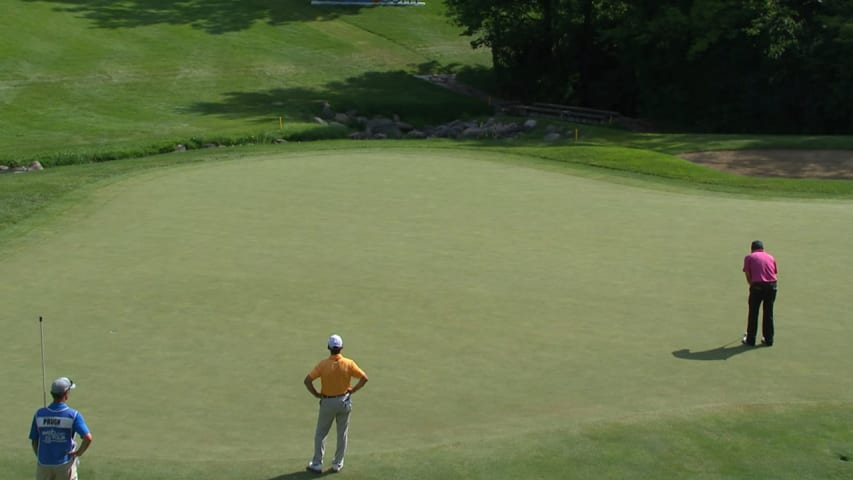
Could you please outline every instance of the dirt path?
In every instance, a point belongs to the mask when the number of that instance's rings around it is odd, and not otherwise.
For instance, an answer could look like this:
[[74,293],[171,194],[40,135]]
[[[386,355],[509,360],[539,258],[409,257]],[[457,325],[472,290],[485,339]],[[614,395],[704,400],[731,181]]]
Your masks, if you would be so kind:
[[748,176],[800,178],[853,179],[853,150],[740,150],[738,151],[714,151],[683,154],[680,157],[695,163],[719,170]]

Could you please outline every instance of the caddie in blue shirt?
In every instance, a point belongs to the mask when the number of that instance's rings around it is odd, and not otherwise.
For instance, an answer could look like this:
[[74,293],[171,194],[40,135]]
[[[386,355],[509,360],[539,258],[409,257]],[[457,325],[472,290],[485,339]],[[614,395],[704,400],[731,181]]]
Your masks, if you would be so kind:
[[[29,437],[38,460],[36,480],[78,480],[77,469],[79,458],[89,447],[92,441],[92,436],[81,413],[66,404],[72,389],[76,388],[74,382],[64,376],[54,381],[51,386],[52,403],[46,407],[38,409],[34,416]],[[78,448],[74,439],[75,434],[80,437],[81,443]]]

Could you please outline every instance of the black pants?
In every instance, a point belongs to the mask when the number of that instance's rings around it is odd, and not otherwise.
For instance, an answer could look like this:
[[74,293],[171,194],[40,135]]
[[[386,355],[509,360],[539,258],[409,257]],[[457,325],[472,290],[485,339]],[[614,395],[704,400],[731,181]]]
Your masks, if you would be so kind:
[[754,344],[756,339],[759,309],[763,304],[762,327],[762,332],[765,342],[772,344],[774,335],[774,304],[777,293],[777,284],[774,282],[769,283],[757,282],[750,286],[748,302],[749,307],[748,314],[748,320],[746,338],[747,343]]

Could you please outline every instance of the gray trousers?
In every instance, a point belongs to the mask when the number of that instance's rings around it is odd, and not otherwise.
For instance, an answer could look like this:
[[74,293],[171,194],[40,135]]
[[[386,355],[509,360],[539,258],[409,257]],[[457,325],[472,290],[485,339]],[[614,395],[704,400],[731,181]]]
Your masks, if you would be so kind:
[[312,461],[314,465],[322,465],[325,449],[326,438],[334,421],[336,423],[337,433],[337,440],[334,464],[342,467],[347,447],[349,419],[352,407],[350,395],[341,397],[331,398],[321,398],[314,442],[314,455]]

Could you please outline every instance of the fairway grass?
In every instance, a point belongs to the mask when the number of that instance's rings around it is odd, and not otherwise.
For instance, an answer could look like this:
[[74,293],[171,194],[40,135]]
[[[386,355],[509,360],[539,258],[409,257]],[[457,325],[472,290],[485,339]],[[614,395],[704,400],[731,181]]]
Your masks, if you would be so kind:
[[[38,317],[45,317],[48,378],[67,374],[79,384],[71,403],[82,410],[96,438],[80,472],[83,479],[298,479],[310,453],[317,403],[303,390],[302,377],[324,354],[324,339],[333,332],[344,336],[346,352],[370,374],[368,388],[356,395],[347,478],[850,478],[851,466],[838,458],[853,449],[850,433],[853,380],[849,375],[851,329],[844,305],[850,254],[838,243],[853,234],[853,210],[847,201],[761,200],[627,186],[540,168],[536,161],[492,151],[383,147],[346,150],[261,152],[205,164],[193,163],[114,178],[28,220],[17,236],[4,238],[0,269],[4,279],[2,325],[4,387],[0,397],[11,423],[0,442],[0,468],[22,479],[32,474],[33,460],[26,438],[29,419],[41,400]],[[739,267],[751,240],[761,238],[780,263],[777,344],[771,348],[739,349],[748,292]]]

